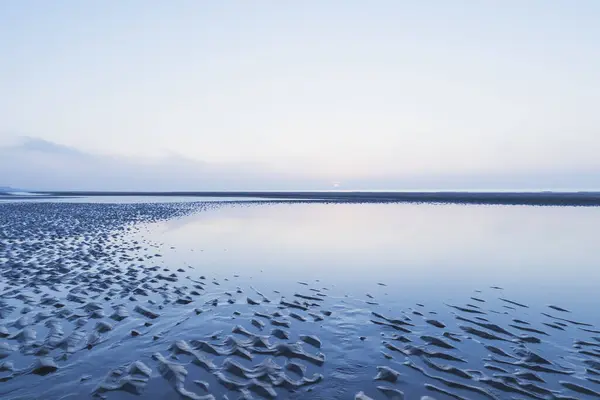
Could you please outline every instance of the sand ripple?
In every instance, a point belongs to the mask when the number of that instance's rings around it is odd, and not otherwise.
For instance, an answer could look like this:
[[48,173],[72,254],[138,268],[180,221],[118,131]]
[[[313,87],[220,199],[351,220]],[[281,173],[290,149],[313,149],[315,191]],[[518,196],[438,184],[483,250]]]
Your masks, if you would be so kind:
[[60,398],[66,394],[81,398],[124,398],[130,396],[203,400],[219,398],[276,398],[437,399],[583,399],[600,397],[600,331],[587,321],[578,320],[576,311],[554,304],[539,309],[519,299],[510,299],[500,287],[465,295],[465,301],[429,306],[418,303],[404,307],[389,306],[384,295],[394,290],[394,283],[365,283],[360,296],[348,296],[341,290],[308,278],[287,289],[263,287],[261,279],[248,280],[238,274],[220,279],[200,274],[188,265],[169,265],[163,257],[161,244],[144,237],[152,226],[213,207],[205,203],[131,204],[0,203],[0,368],[0,397],[26,399],[44,391],[46,398]]

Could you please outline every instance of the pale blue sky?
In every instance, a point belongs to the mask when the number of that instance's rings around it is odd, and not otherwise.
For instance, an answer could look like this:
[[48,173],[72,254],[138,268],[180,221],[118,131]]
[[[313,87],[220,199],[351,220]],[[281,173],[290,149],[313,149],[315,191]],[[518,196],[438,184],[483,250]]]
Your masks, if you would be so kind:
[[[13,145],[20,135],[39,138],[89,153],[125,157],[162,157],[160,162],[182,157],[231,171],[251,165],[266,181],[282,175],[320,182],[401,182],[404,178],[419,186],[418,177],[443,177],[478,177],[464,185],[480,185],[484,176],[502,176],[506,185],[530,175],[568,173],[579,186],[600,186],[600,181],[580,178],[600,171],[600,72],[600,1],[569,0],[437,1],[284,1],[152,1],[0,0],[0,144]],[[0,169],[0,187],[10,171]],[[19,185],[18,175],[12,175],[10,184]]]

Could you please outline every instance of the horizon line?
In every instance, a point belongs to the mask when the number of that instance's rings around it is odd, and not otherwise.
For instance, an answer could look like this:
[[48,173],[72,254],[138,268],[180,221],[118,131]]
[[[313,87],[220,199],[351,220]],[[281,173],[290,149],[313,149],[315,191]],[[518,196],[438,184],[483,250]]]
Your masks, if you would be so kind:
[[19,192],[12,194],[6,193],[1,197],[17,199],[80,197],[182,197],[214,197],[246,199],[250,198],[267,199],[283,201],[287,200],[326,201],[358,203],[363,202],[380,203],[384,202],[437,203],[469,204],[530,205],[581,206],[600,206],[600,191],[553,191],[549,190],[539,191],[421,191],[359,191],[326,190],[324,191],[41,191]]

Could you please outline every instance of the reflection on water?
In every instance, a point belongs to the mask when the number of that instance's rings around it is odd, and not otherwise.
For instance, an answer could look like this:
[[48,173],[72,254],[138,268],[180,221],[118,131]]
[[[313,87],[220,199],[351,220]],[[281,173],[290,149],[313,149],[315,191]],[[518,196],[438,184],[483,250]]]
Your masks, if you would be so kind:
[[[597,289],[600,276],[597,241],[600,231],[600,210],[595,208],[447,205],[389,204],[264,204],[260,205],[226,205],[183,219],[163,223],[158,237],[167,244],[176,244],[179,251],[169,256],[219,273],[248,271],[262,274],[260,278],[282,282],[309,279],[320,279],[324,282],[357,288],[364,283],[391,281],[410,292],[427,291],[419,296],[446,296],[450,293],[494,285],[502,286],[533,301],[546,301],[554,296],[579,307],[586,306]],[[187,253],[182,249],[194,249],[195,253]]]

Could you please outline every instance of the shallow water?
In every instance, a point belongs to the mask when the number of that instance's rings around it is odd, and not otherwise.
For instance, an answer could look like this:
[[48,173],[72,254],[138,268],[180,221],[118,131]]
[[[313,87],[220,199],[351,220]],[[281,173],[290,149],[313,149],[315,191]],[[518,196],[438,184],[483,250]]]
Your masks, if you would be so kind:
[[[203,197],[199,199],[198,197],[170,196],[73,196],[32,195],[25,196],[0,196],[0,203],[25,202],[23,201],[32,202],[67,203],[74,203],[127,204],[164,203],[198,202],[200,200],[204,202],[238,202],[239,199],[228,197]],[[262,201],[270,201],[269,199],[261,198],[254,198],[248,197],[243,200],[248,201],[257,202]]]
[[[600,228],[600,208],[395,204],[272,203],[266,202],[196,202],[152,204],[26,203],[0,203],[0,285],[6,348],[0,363],[12,362],[14,367],[0,373],[2,398],[34,398],[43,391],[46,398],[200,398],[212,395],[217,398],[352,398],[361,391],[371,398],[386,399],[401,395],[378,386],[403,392],[407,400],[427,395],[437,399],[595,398],[600,385],[600,320],[597,291],[600,274],[596,242]],[[126,371],[135,361],[142,361],[150,373]],[[40,369],[34,363],[44,356],[53,359],[54,365]],[[126,318],[110,318],[119,304],[126,312]],[[137,305],[159,315],[152,319],[135,310]],[[242,371],[235,362],[249,368],[264,361],[263,368]],[[290,335],[287,339],[272,334],[275,327]],[[208,391],[193,381],[208,382]],[[99,322],[110,322],[110,330],[103,329]],[[302,336],[316,336],[320,343]]]

